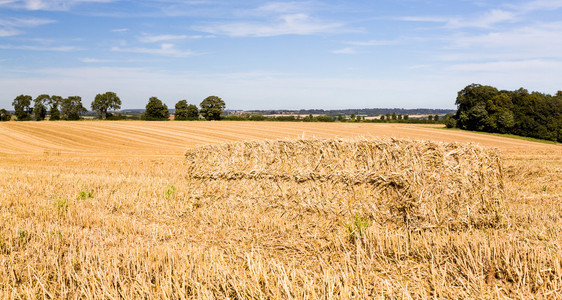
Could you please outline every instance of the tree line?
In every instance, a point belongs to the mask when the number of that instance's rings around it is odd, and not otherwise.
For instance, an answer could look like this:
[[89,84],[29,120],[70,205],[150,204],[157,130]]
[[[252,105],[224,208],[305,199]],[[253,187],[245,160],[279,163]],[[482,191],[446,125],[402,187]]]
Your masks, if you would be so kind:
[[[28,121],[32,120],[41,121],[47,118],[52,121],[61,120],[79,120],[88,110],[84,107],[80,96],[70,96],[66,98],[54,95],[41,94],[34,99],[28,95],[20,95],[15,98],[12,103],[16,120],[21,121]],[[176,103],[174,118],[176,120],[197,120],[201,117],[207,120],[219,120],[225,108],[225,103],[220,97],[214,96],[209,96],[202,101],[199,108],[193,104],[188,104],[187,100],[181,100]],[[103,94],[97,94],[91,104],[91,109],[96,114],[99,119],[111,119],[115,116],[111,112],[121,109],[121,99],[113,92],[107,92]],[[166,104],[156,97],[150,97],[146,105],[145,110],[140,119],[145,120],[166,120],[170,118],[170,112]],[[0,109],[0,121],[8,121],[12,119],[12,115],[5,109]]]
[[562,91],[558,91],[554,96],[537,92],[530,92],[523,88],[514,91],[500,90],[494,87],[477,84],[472,84],[459,91],[456,100],[457,114],[446,123],[447,127],[456,127],[461,129],[499,133],[506,133],[529,137],[562,142]]

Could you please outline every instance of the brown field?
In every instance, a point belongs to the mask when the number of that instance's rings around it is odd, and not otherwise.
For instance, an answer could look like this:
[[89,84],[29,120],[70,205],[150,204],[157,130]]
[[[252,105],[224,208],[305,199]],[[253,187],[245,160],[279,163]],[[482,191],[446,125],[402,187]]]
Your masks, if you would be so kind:
[[[80,122],[0,122],[0,299],[35,298],[276,298],[414,298],[486,298],[553,299],[562,298],[562,146],[423,126],[396,124],[233,122],[115,122],[84,121]],[[288,138],[350,138],[359,136],[370,138],[388,137],[462,143],[473,142],[498,149],[502,158],[505,189],[505,206],[501,223],[496,226],[457,229],[437,228],[414,230],[404,227],[380,224],[369,218],[359,218],[353,211],[340,209],[331,201],[313,201],[308,198],[267,198],[268,190],[262,187],[244,191],[239,186],[195,180],[187,175],[189,167],[184,156],[187,149],[200,145],[237,141]]]

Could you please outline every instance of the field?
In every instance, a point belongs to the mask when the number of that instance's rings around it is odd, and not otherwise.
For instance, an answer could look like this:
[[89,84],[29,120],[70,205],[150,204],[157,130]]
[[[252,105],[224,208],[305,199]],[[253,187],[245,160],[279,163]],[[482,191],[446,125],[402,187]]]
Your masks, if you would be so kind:
[[[438,126],[394,124],[236,122],[117,122],[84,121],[80,122],[0,122],[0,299],[33,298],[276,298],[414,298],[485,298],[554,299],[562,297],[562,146],[459,131],[444,130]],[[359,136],[369,138],[392,137],[408,139],[466,143],[472,142],[498,149],[502,160],[505,189],[505,206],[501,222],[496,225],[455,229],[434,228],[416,229],[376,223],[371,219],[337,207],[335,202],[293,198],[267,198],[269,191],[261,187],[243,192],[234,184],[195,180],[187,174],[190,167],[184,154],[195,146],[237,141],[290,138],[350,138]],[[286,186],[270,187],[283,190]]]

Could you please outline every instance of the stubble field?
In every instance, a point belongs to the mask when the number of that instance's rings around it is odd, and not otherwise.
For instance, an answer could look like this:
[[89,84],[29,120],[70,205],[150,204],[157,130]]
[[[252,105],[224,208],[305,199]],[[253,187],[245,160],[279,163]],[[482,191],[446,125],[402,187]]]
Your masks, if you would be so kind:
[[[0,298],[265,298],[511,298],[562,298],[562,146],[422,126],[393,124],[229,122],[112,122],[85,121],[81,122],[0,122]],[[221,186],[187,176],[186,149],[201,145],[238,141],[289,138],[350,138],[359,136],[370,138],[388,137],[462,143],[473,142],[498,149],[502,158],[505,189],[505,208],[502,221],[496,226],[454,230],[443,228],[419,230],[375,223],[327,200],[314,202],[293,198],[268,199],[267,189],[232,192],[230,185]]]

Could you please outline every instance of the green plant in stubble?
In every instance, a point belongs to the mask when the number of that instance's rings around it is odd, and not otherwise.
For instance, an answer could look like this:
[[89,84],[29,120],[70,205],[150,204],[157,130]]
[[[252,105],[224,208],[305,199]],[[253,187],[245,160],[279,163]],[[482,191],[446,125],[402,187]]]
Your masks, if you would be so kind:
[[369,227],[369,223],[367,220],[363,220],[358,214],[355,214],[351,223],[347,225],[348,233],[348,238],[351,243],[354,243],[363,236],[364,232],[365,229]]
[[79,196],[78,194],[78,199],[81,200],[85,200],[93,197],[93,192],[89,190],[85,191],[80,191]]
[[170,199],[175,193],[176,191],[176,187],[174,185],[170,185],[165,192],[165,197],[166,199]]
[[55,202],[55,207],[59,213],[60,214],[67,212],[69,204],[69,201],[66,199],[57,199]]

